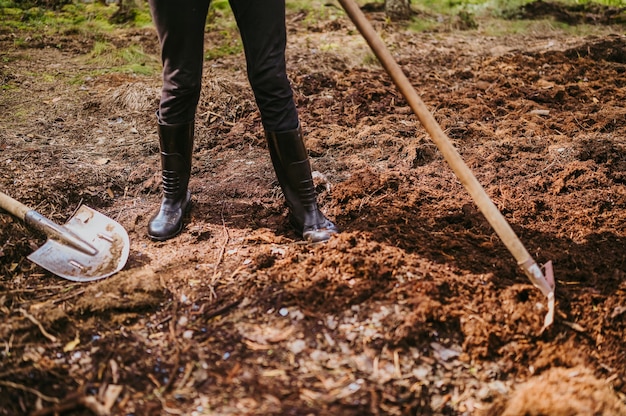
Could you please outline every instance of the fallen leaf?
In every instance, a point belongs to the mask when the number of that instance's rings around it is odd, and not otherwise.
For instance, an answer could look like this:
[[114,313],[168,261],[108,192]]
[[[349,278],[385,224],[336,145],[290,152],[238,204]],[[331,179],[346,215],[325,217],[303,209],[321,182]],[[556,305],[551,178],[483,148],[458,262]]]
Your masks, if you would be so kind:
[[80,338],[78,333],[77,332],[75,339],[69,342],[64,346],[63,351],[65,352],[69,352],[74,350],[80,343]]

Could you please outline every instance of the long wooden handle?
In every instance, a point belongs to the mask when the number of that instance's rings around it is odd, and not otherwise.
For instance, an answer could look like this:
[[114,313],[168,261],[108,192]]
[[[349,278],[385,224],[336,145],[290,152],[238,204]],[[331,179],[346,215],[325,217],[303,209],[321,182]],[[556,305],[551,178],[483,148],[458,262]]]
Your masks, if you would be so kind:
[[449,165],[470,194],[481,211],[508,249],[536,286],[538,286],[546,296],[553,291],[534,261],[506,220],[491,200],[432,115],[423,102],[408,79],[394,59],[385,45],[354,0],[338,0],[367,42],[406,100],[421,123],[441,152]]
[[0,208],[4,209],[24,222],[27,211],[28,213],[32,209],[23,204],[4,193],[0,191]]
[[17,217],[33,228],[38,230],[50,238],[67,244],[89,255],[96,255],[98,250],[71,230],[63,226],[58,225],[38,212],[32,209],[0,191],[0,207]]

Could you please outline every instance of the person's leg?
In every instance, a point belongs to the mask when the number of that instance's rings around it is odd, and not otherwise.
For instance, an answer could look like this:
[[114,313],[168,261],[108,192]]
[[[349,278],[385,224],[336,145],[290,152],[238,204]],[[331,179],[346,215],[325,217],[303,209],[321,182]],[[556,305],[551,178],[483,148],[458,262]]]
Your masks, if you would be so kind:
[[286,45],[285,0],[229,0],[237,22],[245,51],[249,81],[253,90],[265,130],[270,154],[275,171],[290,210],[290,217],[292,224],[305,240],[316,242],[328,240],[337,230],[336,226],[324,216],[318,208],[316,195],[308,156],[302,136],[292,90],[286,73],[285,52]]
[[188,190],[193,147],[195,113],[200,95],[202,75],[204,31],[206,16],[210,0],[150,0],[149,3],[161,46],[163,69],[163,82],[161,99],[157,113],[157,125],[161,154],[163,198],[159,210],[149,221],[148,234],[151,239],[161,241],[174,237],[182,231],[184,214],[190,207],[191,196]]
[[265,129],[269,131],[285,131],[297,129],[299,123],[298,116],[293,98],[293,93],[286,72],[285,55],[286,39],[285,16],[285,0],[230,0],[230,4],[237,22],[245,51],[248,77],[260,111]]
[[210,0],[149,0],[150,9],[157,32],[161,49],[161,58],[163,66],[163,81],[161,98],[159,106],[159,123],[167,125],[176,125],[190,122],[194,120],[201,89],[203,63],[204,59],[204,34],[206,19]]

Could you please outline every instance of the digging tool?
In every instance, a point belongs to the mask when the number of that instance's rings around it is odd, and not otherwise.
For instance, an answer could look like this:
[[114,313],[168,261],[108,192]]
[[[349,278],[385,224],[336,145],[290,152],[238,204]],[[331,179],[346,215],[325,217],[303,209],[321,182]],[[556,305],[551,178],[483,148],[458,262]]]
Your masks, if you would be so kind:
[[71,218],[63,225],[56,224],[39,213],[0,191],[0,207],[23,221],[34,229],[41,231],[49,237],[46,243],[30,255],[28,259],[54,274],[73,281],[84,282],[105,278],[117,272],[123,268],[129,256],[130,244],[127,232],[120,224],[104,215],[86,206],[81,206]]
[[503,216],[491,200],[441,128],[427,108],[381,39],[354,0],[338,0],[342,6],[396,85],[425,129],[431,137],[456,175],[470,194],[485,217],[531,281],[548,298],[548,311],[544,320],[544,329],[552,324],[554,316],[554,291],[555,287],[551,261],[545,264],[545,277],[541,269],[530,255]]

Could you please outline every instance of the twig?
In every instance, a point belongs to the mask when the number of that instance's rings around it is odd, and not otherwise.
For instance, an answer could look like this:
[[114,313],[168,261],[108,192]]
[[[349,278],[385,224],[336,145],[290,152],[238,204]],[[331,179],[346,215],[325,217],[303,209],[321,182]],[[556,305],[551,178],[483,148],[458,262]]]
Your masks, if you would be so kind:
[[222,207],[221,218],[222,222],[224,231],[226,235],[226,236],[225,240],[220,250],[220,252],[217,260],[215,264],[213,278],[212,276],[211,283],[213,283],[216,279],[216,275],[218,274],[217,269],[223,258],[223,256],[225,252],[226,247],[229,241],[229,234],[228,229],[225,224],[223,213],[223,204]]
[[176,389],[183,388],[189,379],[191,375],[194,368],[194,364],[189,362],[185,365],[185,373],[184,373],[182,378],[178,384]]
[[161,395],[158,391],[156,393],[155,391],[155,396],[161,403],[163,409],[166,413],[170,414],[179,415],[183,415],[184,413],[183,411],[169,407],[166,400],[162,397],[162,393]]
[[206,314],[204,317],[207,321],[214,317],[221,315],[241,303],[241,299],[238,299],[217,309]]
[[83,199],[82,197],[75,209],[72,213],[69,218],[72,218],[80,208],[83,204]]
[[18,311],[22,313],[22,315],[28,319],[38,327],[42,334],[52,342],[55,343],[59,340],[54,336],[46,331],[42,324],[33,316],[27,312],[27,311],[22,308],[18,309],[20,310]]
[[[176,341],[177,338],[176,333],[176,322],[173,318],[169,323],[169,333],[172,338],[173,341]],[[172,312],[171,316],[174,317],[172,318],[177,317],[178,309],[178,299],[174,297],[172,304]]]
[[221,218],[224,231],[226,237],[220,249],[217,260],[215,263],[213,276],[210,280],[209,288],[211,293],[211,300],[217,298],[214,287],[215,283],[221,276],[221,272],[218,272],[218,267],[222,260],[228,243],[230,238],[228,229],[226,226],[223,213],[224,209],[224,204],[222,204]]
[[51,302],[55,304],[63,302],[79,295],[82,295],[85,291],[85,289],[81,289],[73,293],[71,293],[59,299],[53,300],[55,301]]
[[29,288],[17,289],[9,290],[2,293],[9,294],[29,293],[36,292],[41,292],[43,288],[43,290],[65,289],[69,286],[58,285],[54,285],[56,286],[47,286],[42,288],[28,289]]
[[[174,346],[174,351],[175,355],[174,362],[171,373],[170,373],[167,381],[161,390],[161,394],[166,393],[172,386],[176,377],[177,372],[180,364],[180,348],[178,342],[178,338],[176,332],[176,320],[172,319],[169,323],[169,334],[172,342]],[[178,302],[177,298],[174,298],[172,309],[172,317],[177,317],[178,313]]]
[[574,330],[580,333],[586,333],[586,330],[580,325],[576,323],[563,320],[562,323]]
[[556,164],[559,160],[559,158],[558,157],[554,157],[554,159],[546,166],[544,168],[529,175],[527,176],[529,177],[533,177],[541,174],[549,169]]
[[156,326],[162,325],[172,320],[172,316],[170,315],[164,318],[160,321],[158,322]]
[[59,403],[60,401],[59,399],[45,395],[42,393],[32,388],[19,384],[13,382],[0,380],[0,385],[24,391],[31,393],[35,395],[42,400],[49,402],[55,403]]
[[221,118],[223,123],[226,125],[231,126],[231,127],[235,125],[235,123],[230,122],[225,119],[227,118],[222,115],[209,110],[204,113],[200,115],[205,117],[206,115],[205,120],[209,125],[213,122],[209,120],[209,116],[211,115],[215,117]]
[[246,268],[246,266],[245,265],[241,265],[231,274],[230,279],[231,280],[233,280],[242,270]]
[[5,356],[8,356],[14,339],[14,334],[11,334],[9,339],[7,342],[6,340],[4,341],[5,347]]
[[178,345],[176,343],[174,364],[172,370],[166,383],[161,390],[161,394],[167,393],[173,385],[178,373],[178,369],[180,365],[180,353]]
[[49,408],[42,408],[30,414],[33,416],[58,415],[65,412],[83,407],[89,410],[94,414],[98,416],[106,416],[110,415],[110,411],[94,397],[84,395],[84,392],[75,392],[66,397],[62,402],[57,402],[57,404]]

